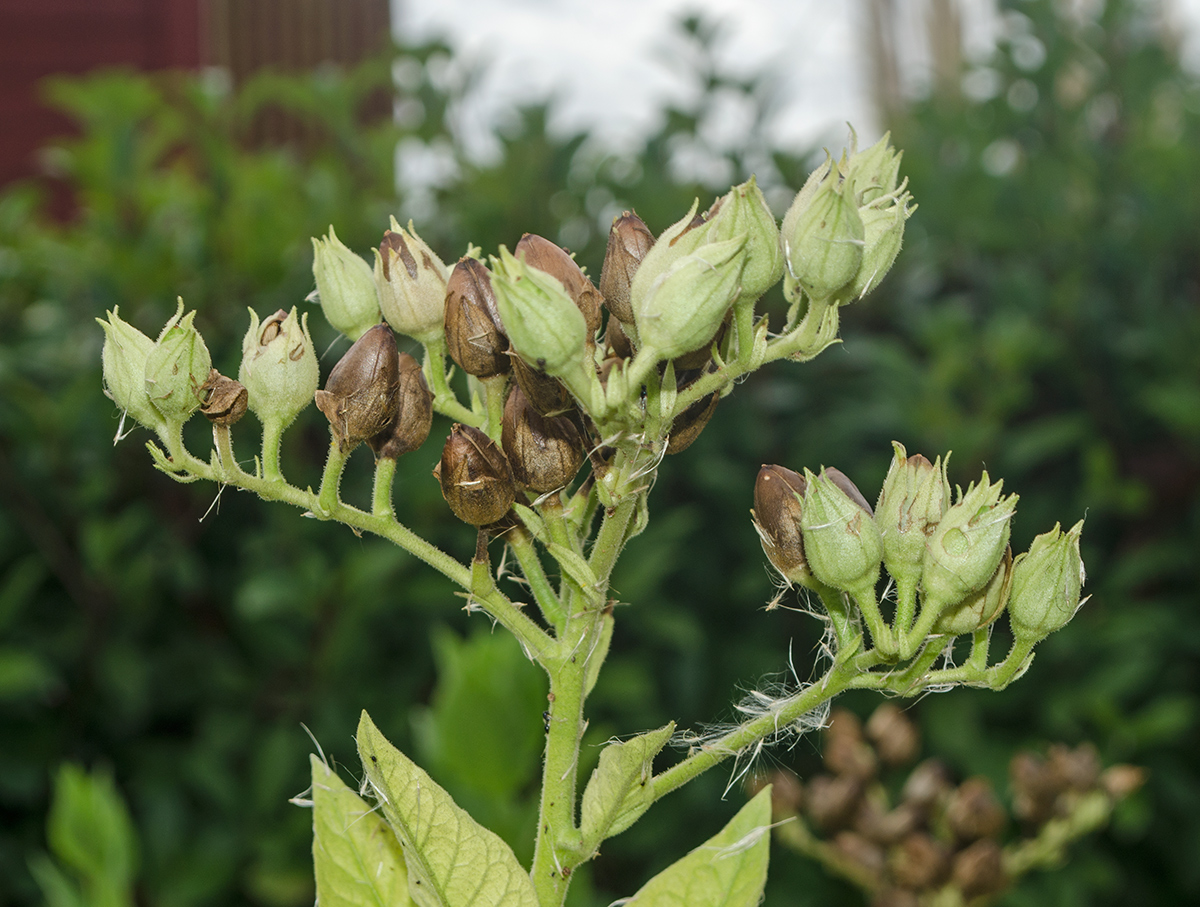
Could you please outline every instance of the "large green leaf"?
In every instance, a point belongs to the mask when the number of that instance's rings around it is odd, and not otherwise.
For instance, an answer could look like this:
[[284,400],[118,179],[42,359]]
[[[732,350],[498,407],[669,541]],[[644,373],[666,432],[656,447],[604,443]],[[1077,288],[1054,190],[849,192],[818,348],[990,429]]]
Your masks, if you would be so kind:
[[508,846],[497,835],[476,823],[441,787],[385,739],[364,711],[358,728],[357,743],[367,776],[404,851],[409,875],[409,895],[422,907],[537,907],[536,895],[530,879]]
[[324,907],[406,907],[411,904],[407,891],[408,881],[403,852],[395,836],[381,817],[316,756],[312,756],[313,854],[318,903]]
[[581,827],[585,842],[592,847],[598,847],[602,841],[630,827],[653,803],[645,784],[652,777],[652,761],[673,733],[673,722],[660,729],[641,735],[623,743],[611,744],[601,752],[598,766],[592,773],[583,795]]
[[762,897],[768,867],[771,809],[769,785],[745,805],[718,834],[652,878],[626,903],[638,907],[756,907]]

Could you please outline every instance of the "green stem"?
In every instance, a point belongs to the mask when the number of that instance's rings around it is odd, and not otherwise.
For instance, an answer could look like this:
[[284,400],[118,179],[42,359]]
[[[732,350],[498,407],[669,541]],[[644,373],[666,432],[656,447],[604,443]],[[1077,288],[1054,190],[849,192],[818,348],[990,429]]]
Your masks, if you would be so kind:
[[589,563],[601,584],[600,595],[602,600],[607,596],[608,586],[612,570],[625,542],[629,527],[636,510],[638,494],[628,496],[614,508],[606,511],[590,555]]
[[812,587],[821,600],[828,615],[833,628],[839,651],[844,650],[858,634],[851,615],[841,592],[814,579]]
[[948,606],[948,603],[940,602],[933,598],[928,598],[923,599],[921,609],[912,628],[907,632],[901,641],[900,654],[902,658],[909,658],[923,644],[925,639],[932,633],[935,623]]
[[501,440],[501,432],[505,400],[509,379],[507,373],[481,380],[485,390],[487,419],[486,432],[492,440],[499,444]]
[[879,609],[873,584],[850,593],[862,614],[876,648],[886,655],[895,655],[897,651],[897,641],[892,630],[883,619]]
[[434,397],[433,406],[434,410],[458,422],[476,427],[482,427],[483,417],[461,403],[449,385],[445,359],[445,338],[436,338],[425,345],[426,354],[424,365],[425,376]]
[[917,581],[914,577],[909,580],[896,580],[896,611],[893,626],[894,631],[899,637],[901,641],[906,641],[909,632],[915,615],[917,590]]
[[733,307],[737,349],[734,359],[742,367],[749,366],[754,345],[754,310],[757,299],[740,299]]
[[988,686],[995,690],[1001,690],[1014,680],[1025,667],[1028,659],[1037,641],[1019,637],[1014,640],[1013,645],[1008,655],[1003,662],[992,667],[987,673]]
[[285,481],[280,469],[280,460],[281,440],[285,427],[278,419],[270,418],[262,424],[262,461],[261,465],[263,478],[269,481],[281,482]]
[[376,461],[372,502],[372,513],[376,516],[390,518],[395,516],[392,498],[392,492],[397,464],[396,457],[384,457]]
[[332,439],[318,494],[318,508],[321,513],[331,513],[340,501],[338,493],[342,473],[348,456],[348,452],[343,452],[337,440]]
[[214,445],[217,451],[222,470],[222,480],[228,482],[234,476],[241,472],[233,453],[230,428],[226,425],[213,425]]
[[546,622],[561,633],[564,615],[562,604],[550,583],[545,573],[532,538],[524,528],[518,526],[508,531],[504,537],[514,552],[525,578]]

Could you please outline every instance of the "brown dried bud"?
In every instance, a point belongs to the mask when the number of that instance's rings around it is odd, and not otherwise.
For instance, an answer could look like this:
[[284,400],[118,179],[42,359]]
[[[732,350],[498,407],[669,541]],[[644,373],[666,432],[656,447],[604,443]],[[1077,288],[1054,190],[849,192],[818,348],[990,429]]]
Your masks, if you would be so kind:
[[823,759],[829,769],[839,775],[846,775],[865,782],[874,777],[877,766],[875,754],[863,737],[861,724],[857,716],[847,710],[839,708],[833,710],[830,723],[826,730],[823,745]]
[[873,509],[854,483],[841,471],[833,467],[825,467],[824,472],[825,476],[868,514],[873,516]]
[[894,844],[916,829],[920,821],[919,812],[913,807],[905,803],[890,811],[886,809],[886,800],[881,796],[877,799],[868,795],[862,801],[854,818],[854,827],[856,831],[881,844]]
[[675,417],[672,424],[666,450],[666,454],[677,454],[687,449],[698,437],[712,417],[720,397],[719,391],[697,401]]
[[634,323],[634,316],[630,298],[630,286],[639,265],[655,242],[653,235],[642,219],[632,212],[625,212],[612,224],[600,279],[600,290],[606,306],[615,317],[626,324]]
[[897,705],[889,702],[881,705],[872,713],[866,725],[866,735],[874,745],[876,752],[883,763],[890,766],[898,766],[912,761],[919,752],[920,742],[919,733],[915,725]]
[[1119,801],[1131,795],[1143,786],[1146,780],[1146,770],[1137,766],[1126,764],[1118,764],[1106,769],[1100,777],[1099,782],[1102,789],[1115,801]]
[[399,387],[399,365],[395,337],[389,325],[381,323],[369,329],[356,341],[334,367],[326,382],[325,389],[316,391],[315,403],[329,421],[333,435],[343,453],[350,451],[359,443],[380,433],[390,425],[396,410],[396,398]]
[[1065,788],[1081,792],[1091,790],[1096,784],[1100,776],[1101,766],[1099,755],[1094,745],[1086,742],[1073,749],[1062,744],[1055,744],[1050,747],[1048,755],[1048,766]]
[[932,811],[950,790],[949,775],[944,765],[936,759],[927,759],[916,766],[904,784],[901,795],[903,801],[926,814]]
[[470,426],[454,423],[435,474],[440,482],[443,496],[456,516],[470,525],[483,526],[495,523],[505,516],[515,499],[515,485],[511,468],[503,452],[484,432]]
[[876,878],[881,875],[885,866],[885,853],[881,847],[856,832],[850,831],[842,831],[837,834],[832,843],[838,853],[857,868]]
[[918,891],[934,887],[947,876],[950,866],[950,856],[945,846],[925,833],[913,833],[905,838],[890,854],[889,867],[893,879],[902,887]]
[[848,776],[816,775],[805,787],[804,806],[812,821],[822,830],[828,832],[846,827],[851,821],[857,810],[862,790],[862,786],[858,779]]
[[526,264],[550,275],[559,281],[568,295],[580,310],[584,317],[589,338],[594,338],[601,325],[602,298],[600,293],[569,253],[550,241],[538,235],[525,233],[512,252],[515,258],[524,258]]
[[811,581],[804,552],[800,527],[803,497],[807,483],[800,474],[779,465],[762,465],[755,483],[753,518],[764,552],[773,566],[790,581],[804,584]]
[[409,354],[401,352],[399,356],[399,377],[396,409],[391,426],[368,441],[377,458],[396,459],[406,453],[417,449],[424,443],[431,429],[433,395],[429,390],[419,362]]
[[952,832],[960,839],[966,841],[993,837],[999,834],[1007,823],[1008,815],[994,794],[990,781],[982,777],[966,779],[953,793],[947,805],[945,818]]
[[216,369],[212,369],[208,378],[197,391],[200,402],[200,410],[214,426],[228,427],[240,420],[247,410],[248,402],[248,390],[240,382],[221,375]]
[[467,373],[482,378],[508,373],[511,360],[507,354],[508,342],[503,330],[491,285],[491,276],[482,262],[465,256],[454,267],[447,282],[445,301],[445,331],[448,353],[453,361]]
[[889,887],[876,893],[870,902],[870,907],[920,907],[920,900],[914,892],[901,888]]
[[502,424],[502,445],[511,467],[515,481],[539,494],[555,490],[567,485],[577,474],[585,455],[584,439],[571,416],[543,417],[532,408],[519,385],[512,388],[505,405]]
[[612,355],[620,359],[631,359],[636,351],[620,320],[613,316],[607,322],[605,334],[605,342]]
[[569,411],[575,408],[575,402],[566,388],[558,379],[543,372],[530,365],[515,355],[512,359],[513,375],[526,397],[530,406],[538,413],[545,416],[555,416]]
[[993,840],[985,839],[975,842],[955,855],[952,870],[952,884],[960,890],[965,900],[996,894],[1007,888],[1008,881],[1003,864],[1003,854],[1000,845]]
[[1010,784],[1013,794],[1013,812],[1022,821],[1039,825],[1053,816],[1058,795],[1066,789],[1063,782],[1040,755],[1029,752],[1020,752],[1013,757],[1009,765]]

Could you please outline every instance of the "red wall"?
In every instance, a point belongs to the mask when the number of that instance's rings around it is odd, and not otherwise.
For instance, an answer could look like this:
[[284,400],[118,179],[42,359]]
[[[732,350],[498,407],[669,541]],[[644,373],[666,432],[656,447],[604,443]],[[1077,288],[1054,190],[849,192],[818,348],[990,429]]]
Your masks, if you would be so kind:
[[35,152],[49,138],[70,131],[68,120],[40,104],[37,81],[50,74],[75,74],[99,67],[124,65],[142,69],[197,67],[201,58],[200,0],[0,0],[0,184],[37,173]]

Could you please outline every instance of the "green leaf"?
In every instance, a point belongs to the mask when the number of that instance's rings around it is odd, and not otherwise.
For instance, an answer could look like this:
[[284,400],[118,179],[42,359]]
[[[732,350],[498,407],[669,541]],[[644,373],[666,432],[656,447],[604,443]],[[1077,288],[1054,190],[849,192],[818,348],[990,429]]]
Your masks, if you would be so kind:
[[395,836],[385,822],[321,760],[312,755],[313,855],[318,903],[325,907],[364,907],[371,904],[380,907],[404,907],[411,904],[407,891],[408,881],[403,852]]
[[356,739],[366,774],[404,851],[409,875],[409,894],[420,907],[524,907],[537,907],[537,898],[530,879],[509,848],[497,835],[479,825],[416,765],[392,746],[363,712]]
[[607,609],[601,616],[601,624],[598,641],[589,654],[585,675],[584,698],[591,694],[599,677],[600,671],[607,657],[611,642],[614,626],[614,617],[611,609]]
[[721,832],[652,878],[626,903],[632,907],[755,907],[761,899],[767,876],[771,814],[770,786],[767,786],[736,814]]
[[575,551],[563,545],[552,542],[546,547],[564,572],[586,591],[597,589],[601,585],[598,577],[585,559]]
[[623,831],[635,823],[653,802],[646,785],[652,776],[653,759],[666,743],[675,729],[673,722],[660,729],[641,735],[623,743],[611,744],[601,752],[598,766],[592,773],[583,795],[581,828],[584,840],[590,849],[597,848],[602,841]]

